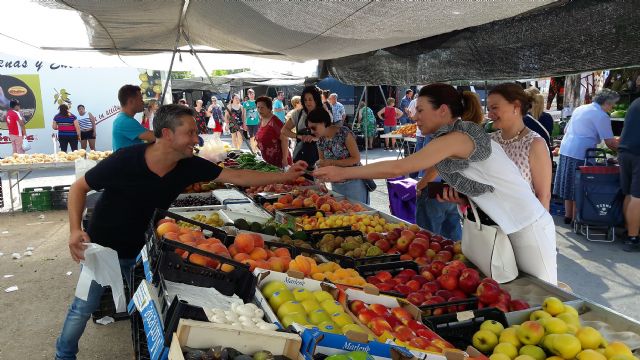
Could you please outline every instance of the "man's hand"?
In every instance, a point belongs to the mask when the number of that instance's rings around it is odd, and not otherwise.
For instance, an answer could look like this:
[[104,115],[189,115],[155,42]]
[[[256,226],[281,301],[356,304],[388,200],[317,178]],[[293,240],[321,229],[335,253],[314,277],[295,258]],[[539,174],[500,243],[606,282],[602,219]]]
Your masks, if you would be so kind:
[[316,167],[319,168],[323,167],[332,166],[333,164],[333,160],[328,159],[324,159],[322,160],[318,160],[316,163]]
[[436,197],[439,202],[450,202],[455,203],[459,205],[469,205],[468,200],[465,196],[461,194],[451,187],[447,186],[443,190],[442,198],[438,193],[437,197]]
[[301,135],[301,140],[304,142],[311,142],[316,141],[316,138],[314,136],[310,135]]
[[81,230],[75,230],[71,232],[69,242],[70,253],[73,260],[77,263],[82,260],[84,260],[84,252],[86,248],[86,244],[90,243],[90,239],[87,233]]
[[323,181],[328,182],[337,182],[341,181],[346,180],[343,175],[344,175],[345,169],[340,167],[332,166],[327,166],[315,170],[313,173],[313,176],[318,178]]
[[292,181],[296,179],[304,174],[308,167],[308,164],[304,161],[300,160],[300,161],[295,162],[285,173],[290,180]]
[[282,168],[287,168],[285,167],[289,166],[288,160],[288,156],[286,154],[284,157],[283,155],[282,162]]

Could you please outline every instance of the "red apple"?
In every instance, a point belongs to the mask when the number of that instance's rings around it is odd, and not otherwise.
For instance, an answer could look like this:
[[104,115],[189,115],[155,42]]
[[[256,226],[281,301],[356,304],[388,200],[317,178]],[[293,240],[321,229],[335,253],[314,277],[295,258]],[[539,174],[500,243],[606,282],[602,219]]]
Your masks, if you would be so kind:
[[443,246],[443,251],[447,251],[451,253],[453,257],[454,252],[453,245],[445,245],[447,246]]
[[355,300],[350,303],[349,308],[353,314],[358,315],[362,310],[366,309],[366,305],[362,301],[358,300]]
[[375,241],[375,246],[377,246],[379,248],[384,252],[388,251],[391,247],[391,245],[388,240],[382,239]]
[[492,283],[486,282],[481,282],[476,291],[479,299],[482,303],[487,304],[493,304],[499,300],[500,293],[500,289]]
[[444,274],[440,276],[437,280],[443,289],[449,290],[453,290],[457,288],[458,286],[458,279],[457,274],[453,273],[447,273],[449,274]]
[[482,283],[490,283],[494,285],[499,288],[500,286],[498,282],[488,277],[481,280]]
[[408,301],[417,306],[418,306],[424,302],[425,300],[425,296],[420,292],[412,292],[414,293],[410,293],[407,297],[407,301]]
[[420,274],[420,275],[428,281],[432,281],[436,279],[435,278],[433,274],[429,271],[428,266],[424,266],[421,271]]
[[434,260],[440,260],[446,263],[453,259],[453,255],[451,252],[443,250],[442,250],[438,252],[434,258]]
[[[451,313],[455,313],[457,312],[466,310],[466,305],[462,304],[458,304],[460,305],[451,305],[447,308],[447,312]],[[465,298],[457,297],[458,296],[454,296],[450,298],[449,297],[448,302],[460,301],[465,300]]]
[[375,285],[383,282],[377,277],[375,276],[369,276],[366,278],[366,282],[370,284]]
[[391,308],[391,313],[404,324],[407,325],[411,320],[412,322],[413,318],[411,314],[405,309],[401,307]]
[[426,253],[425,253],[428,258],[432,260],[435,258],[436,254],[436,252],[430,248],[426,250]]
[[446,239],[441,241],[441,245],[444,247],[445,246],[447,246],[451,245],[451,247],[454,243],[453,241],[449,239]]
[[403,236],[397,239],[396,246],[400,252],[404,254],[405,253],[407,252],[410,244],[411,244],[412,240],[410,240]]
[[415,239],[414,237],[413,243],[417,243],[425,246],[425,248],[429,248],[429,241],[421,237],[416,237]]
[[412,289],[412,291],[417,291],[421,288],[422,284],[416,280],[411,280],[407,282],[406,285]]
[[440,243],[441,242],[444,240],[442,236],[435,234],[437,235],[433,235],[430,240],[433,241]]
[[489,307],[493,307],[496,308],[505,313],[509,312],[509,308],[508,303],[502,302],[503,301],[499,301],[495,303],[489,305]]
[[439,289],[440,291],[440,286],[437,281],[432,281],[427,283],[422,286],[422,290],[430,293],[435,294]]
[[453,267],[449,265],[448,265],[444,267],[442,271],[442,275],[447,274],[449,274],[458,277],[460,276],[461,270],[455,267]]
[[399,253],[398,249],[394,246],[393,246],[385,252],[388,254],[395,254]]
[[526,301],[518,299],[510,301],[510,306],[509,306],[511,311],[517,311],[524,310],[530,308],[530,306]]
[[377,317],[373,319],[367,325],[372,331],[376,336],[381,336],[383,335],[385,331],[392,332],[392,329],[393,330],[391,326],[384,318],[380,317]]
[[438,339],[439,337],[436,333],[431,330],[427,328],[423,328],[425,329],[420,329],[415,332],[417,336],[430,340]]
[[415,238],[415,234],[413,231],[409,230],[402,230],[400,236],[403,237],[404,237],[411,241]]
[[415,238],[414,240],[418,238],[421,238],[427,240],[428,242],[430,238],[429,235],[426,234],[422,232],[418,232],[415,234]]
[[458,269],[461,271],[467,268],[467,266],[462,262],[458,260],[451,260],[447,265]]
[[395,285],[392,285],[388,283],[382,283],[374,285],[381,291],[389,292],[392,291]]
[[367,234],[367,240],[372,244],[376,243],[378,240],[382,239],[382,237],[379,233],[373,232]]
[[403,269],[398,273],[396,277],[403,276],[407,276],[412,277],[416,275],[417,273],[415,270],[411,269]]
[[374,276],[377,277],[383,283],[393,278],[393,277],[390,272],[386,271],[380,271]]
[[409,245],[408,249],[407,254],[414,258],[421,257],[425,254],[426,249],[427,249],[423,244],[417,243],[414,241]]
[[430,281],[421,275],[415,275],[410,279],[413,280],[418,281],[420,283],[420,287],[424,284]]
[[416,237],[419,234],[423,236],[428,240],[430,240],[432,236],[432,232],[431,234],[429,231],[422,229],[416,233]]
[[511,301],[511,296],[506,290],[502,289],[500,289],[499,302],[504,302],[502,303],[509,304]]
[[477,288],[480,283],[480,276],[478,271],[474,269],[467,268],[462,271],[459,280],[459,288],[466,293],[469,294],[476,292]]
[[413,331],[416,332],[422,329],[429,329],[422,323],[414,319],[410,319],[407,323],[406,325]]
[[397,241],[400,235],[394,232],[389,232],[388,234],[387,232],[386,238],[390,243],[395,244]]
[[410,341],[415,335],[411,329],[404,325],[402,325],[395,329],[394,334],[397,339],[401,341],[406,342]]
[[374,318],[379,317],[376,313],[369,309],[363,309],[358,313],[358,318],[362,323],[366,325],[370,323]]
[[442,271],[446,265],[445,262],[436,260],[431,263],[429,267],[429,271],[436,277],[440,276],[442,272]]
[[421,337],[413,337],[409,343],[409,345],[415,348],[421,349],[425,349],[430,346],[430,341]]
[[383,316],[389,314],[389,309],[385,306],[381,304],[370,304],[369,307],[370,311],[371,310],[377,314],[377,316]]
[[451,291],[451,296],[454,297],[458,297],[464,299],[466,299],[468,296],[462,290],[458,289],[455,289]]
[[436,253],[442,250],[442,247],[440,243],[432,241],[429,245],[429,248],[435,251]]
[[398,327],[403,325],[402,322],[393,315],[390,313],[387,314],[383,316],[383,317],[391,327],[394,330]]
[[404,284],[399,284],[394,287],[394,290],[401,294],[406,296],[412,292],[413,292],[413,289],[408,286]]
[[431,261],[428,257],[424,256],[422,256],[414,259],[414,260],[419,266],[423,266],[428,265]]
[[452,295],[451,291],[442,289],[444,290],[438,290],[435,294],[435,296],[441,297],[446,300],[448,300]]

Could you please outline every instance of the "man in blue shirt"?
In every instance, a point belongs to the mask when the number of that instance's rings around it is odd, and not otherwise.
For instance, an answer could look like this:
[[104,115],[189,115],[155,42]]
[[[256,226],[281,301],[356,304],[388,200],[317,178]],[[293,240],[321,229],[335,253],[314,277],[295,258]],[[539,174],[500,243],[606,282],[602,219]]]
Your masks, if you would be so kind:
[[407,108],[408,108],[412,100],[413,92],[411,89],[407,89],[405,93],[405,97],[403,98],[402,99],[400,103],[400,107],[399,107],[403,114],[403,116],[399,118],[399,123],[400,125],[404,125],[410,122],[410,116],[411,116]]
[[149,143],[154,142],[155,138],[152,131],[144,128],[134,117],[137,113],[144,111],[144,104],[140,87],[132,85],[123,85],[118,92],[118,98],[121,105],[121,111],[116,117],[113,124],[112,133],[112,146],[114,152],[121,148],[142,143],[145,141]]
[[337,94],[335,93],[330,94],[328,99],[330,104],[332,108],[333,122],[334,125],[342,126],[346,118],[346,112],[344,107],[341,103],[337,101]]
[[273,102],[273,113],[284,123],[285,123],[285,119],[286,111],[283,101],[284,101],[284,92],[282,91],[278,91],[277,93],[277,97]]

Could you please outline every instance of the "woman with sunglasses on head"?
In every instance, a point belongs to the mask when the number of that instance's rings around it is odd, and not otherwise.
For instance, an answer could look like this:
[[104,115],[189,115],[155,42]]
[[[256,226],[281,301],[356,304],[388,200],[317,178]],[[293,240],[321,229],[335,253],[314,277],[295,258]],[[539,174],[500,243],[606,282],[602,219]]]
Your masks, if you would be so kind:
[[434,167],[451,188],[442,199],[447,200],[454,190],[467,196],[495,221],[508,236],[512,244],[519,269],[555,285],[557,280],[555,225],[551,216],[532,192],[530,186],[504,151],[479,125],[483,120],[482,108],[476,95],[470,92],[459,93],[454,87],[446,84],[432,84],[421,88],[417,102],[415,119],[423,134],[433,134],[434,138],[420,151],[400,160],[378,162],[370,165],[344,168],[330,166],[317,169],[313,175],[325,181],[340,181],[352,179],[391,178]]
[[[331,118],[326,110],[322,109],[316,109],[308,114],[307,121],[310,129],[314,136],[318,139],[317,143],[319,158],[316,164],[317,169],[328,166],[347,167],[360,166],[360,156],[354,134],[348,127],[339,125],[332,125]],[[369,193],[363,180],[358,179],[332,183],[332,190],[343,195],[352,200],[368,204],[369,202]]]
[[242,131],[247,128],[245,122],[246,116],[246,112],[240,101],[240,97],[238,94],[234,94],[231,102],[229,103],[227,111],[225,115],[225,120],[231,133],[232,139],[232,144],[235,149],[240,149],[242,145],[243,139]]

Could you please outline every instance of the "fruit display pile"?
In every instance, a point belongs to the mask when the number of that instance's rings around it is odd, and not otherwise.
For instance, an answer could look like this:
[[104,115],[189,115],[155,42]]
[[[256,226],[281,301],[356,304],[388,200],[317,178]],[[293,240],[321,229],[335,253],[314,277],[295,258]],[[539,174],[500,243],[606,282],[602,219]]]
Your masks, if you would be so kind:
[[415,134],[417,129],[417,125],[415,124],[408,124],[403,126],[402,126],[393,131],[392,130],[392,134],[398,134],[403,135],[407,137],[415,137]]
[[102,160],[111,155],[111,151],[92,151],[87,152],[83,148],[69,153],[63,152],[59,152],[55,154],[45,154],[41,153],[27,154],[14,154],[6,157],[0,160],[0,165],[11,165],[34,164],[39,164],[61,162],[69,162],[84,158],[97,161]]
[[414,260],[418,265],[423,266],[428,264],[435,260],[447,262],[453,259],[456,260],[467,261],[462,253],[460,242],[455,242],[421,229],[416,225],[411,225],[406,228],[395,226],[383,233],[377,226],[373,231],[368,231],[367,240],[371,243],[379,247],[382,251],[390,254],[397,253],[401,254],[400,260]]
[[242,218],[234,220],[233,225],[239,230],[249,231],[263,234],[273,236],[279,236],[288,235],[291,231],[287,228],[279,225],[272,221],[268,221],[264,223],[256,222],[255,221],[250,223]]
[[351,229],[360,231],[367,234],[373,232],[393,231],[395,229],[403,229],[406,225],[402,223],[390,223],[378,214],[354,213],[356,214],[338,214],[326,216],[319,211],[315,216],[304,215],[296,218],[296,224],[303,230],[330,229],[344,227],[351,227]]
[[281,169],[262,160],[257,159],[254,154],[247,153],[243,153],[234,159],[234,165],[228,165],[226,166],[242,169],[256,170],[266,172],[277,172],[281,171]]
[[609,343],[596,328],[586,326],[582,326],[579,314],[576,309],[554,297],[545,298],[542,309],[531,312],[529,320],[521,324],[511,326],[505,329],[503,325],[495,321],[485,321],[474,335],[472,339],[474,347],[486,354],[491,354],[490,360],[542,360],[546,359],[557,360],[568,360],[572,359],[585,360],[632,360],[636,359],[627,345],[622,342],[617,341]]
[[286,184],[273,184],[246,188],[245,191],[247,195],[252,196],[258,193],[288,193],[290,192],[304,190],[303,188],[314,185],[313,182],[304,177],[298,177],[294,182]]
[[215,346],[208,349],[191,349],[183,352],[184,359],[187,360],[295,360],[282,355],[274,355],[270,352],[265,350],[259,351],[252,354],[244,354],[236,349],[229,347]]
[[332,233],[323,235],[322,239],[316,243],[310,242],[306,233],[301,231],[293,233],[291,236],[287,235],[280,236],[279,242],[300,248],[302,252],[305,248],[310,249],[316,249],[326,253],[350,257],[356,259],[379,256],[384,254],[378,247],[363,240],[363,235],[340,235],[336,235]]
[[290,193],[280,196],[275,203],[265,203],[263,206],[267,211],[272,212],[276,210],[286,209],[307,208],[313,208],[322,211],[326,214],[339,214],[361,212],[366,210],[362,205],[353,203],[347,199],[338,200],[330,195],[321,193],[314,189],[307,189],[303,190],[294,190]]
[[220,203],[217,199],[212,196],[207,197],[197,196],[187,196],[182,198],[174,200],[171,205],[171,207],[188,207],[205,206],[220,205]]
[[215,211],[217,212],[213,212],[208,216],[200,214],[197,214],[191,217],[192,220],[206,224],[215,227],[219,227],[223,226],[224,222],[221,217],[219,212]]
[[208,182],[198,182],[191,185],[190,185],[181,192],[184,193],[198,193],[207,192],[218,189],[225,188],[227,187],[224,184],[215,182],[216,181],[212,181]]

